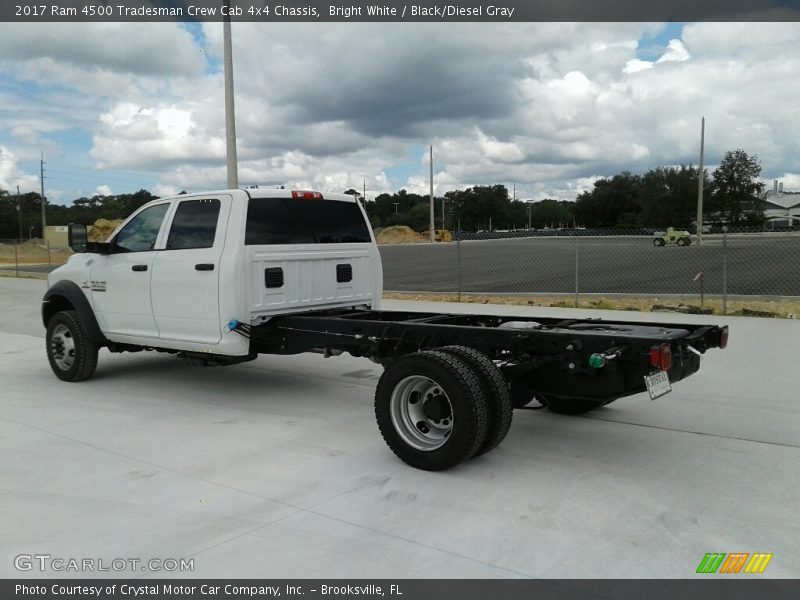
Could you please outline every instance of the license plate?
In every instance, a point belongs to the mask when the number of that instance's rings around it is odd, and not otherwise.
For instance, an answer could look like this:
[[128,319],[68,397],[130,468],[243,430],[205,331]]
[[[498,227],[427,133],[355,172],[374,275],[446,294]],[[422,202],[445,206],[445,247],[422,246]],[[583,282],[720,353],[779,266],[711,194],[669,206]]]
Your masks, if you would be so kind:
[[671,386],[667,372],[659,370],[644,376],[646,386],[651,400],[654,400],[670,392],[671,392]]

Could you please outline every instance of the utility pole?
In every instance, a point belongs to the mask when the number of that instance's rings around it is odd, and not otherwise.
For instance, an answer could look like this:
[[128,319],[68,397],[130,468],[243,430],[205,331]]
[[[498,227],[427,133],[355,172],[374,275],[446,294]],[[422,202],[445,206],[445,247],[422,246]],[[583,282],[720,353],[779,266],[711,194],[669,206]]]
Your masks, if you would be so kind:
[[433,176],[433,157],[432,144],[430,147],[430,241],[435,243],[434,218],[435,218],[434,211],[434,199]]
[[363,183],[363,187],[362,202],[366,209],[366,179],[364,176]]
[[703,195],[704,173],[704,132],[705,120],[703,116],[701,123],[701,134],[700,157],[698,180],[698,189],[697,212],[696,224],[697,234],[697,241],[698,247],[701,243],[702,237],[703,215]]
[[17,208],[18,212],[19,232],[19,242],[22,243],[23,241],[22,218],[21,205],[21,198],[20,194],[19,185],[17,185]]
[[531,228],[531,204],[529,200],[528,205],[528,230],[532,229]]
[[[232,189],[238,188],[238,164],[236,140],[234,94],[232,50],[230,10],[226,10],[223,20],[224,63],[226,136],[227,182],[227,188]],[[230,1],[226,0],[225,5],[230,9]]]
[[44,167],[43,154],[42,152],[40,164],[41,198],[41,206],[42,228],[42,240],[44,241],[45,236],[46,218],[46,202],[44,192]]
[[441,202],[442,214],[442,230],[446,229],[446,225],[445,206],[445,199],[443,195]]

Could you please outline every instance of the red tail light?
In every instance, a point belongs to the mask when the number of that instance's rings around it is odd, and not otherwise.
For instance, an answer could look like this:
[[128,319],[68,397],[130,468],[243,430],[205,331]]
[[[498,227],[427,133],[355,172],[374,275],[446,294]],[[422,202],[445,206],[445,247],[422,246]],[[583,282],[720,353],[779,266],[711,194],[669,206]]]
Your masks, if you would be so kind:
[[720,349],[723,349],[727,347],[728,340],[729,334],[729,327],[726,325],[721,328],[720,340],[719,345]]
[[323,195],[319,192],[308,191],[296,190],[291,191],[292,198],[305,199],[323,199]]
[[650,353],[650,361],[652,366],[663,371],[668,371],[672,365],[672,357],[670,345],[666,343],[651,348]]

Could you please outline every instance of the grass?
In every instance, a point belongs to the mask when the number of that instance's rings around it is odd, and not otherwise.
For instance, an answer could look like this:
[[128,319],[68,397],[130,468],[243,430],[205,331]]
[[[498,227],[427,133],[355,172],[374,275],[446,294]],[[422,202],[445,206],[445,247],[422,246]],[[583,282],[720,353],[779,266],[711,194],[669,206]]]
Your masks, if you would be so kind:
[[[721,298],[706,299],[701,307],[699,298],[665,298],[649,297],[611,298],[599,296],[581,296],[577,308],[600,310],[616,310],[646,312],[674,312],[724,315]],[[786,299],[774,300],[754,298],[755,299],[728,299],[727,304],[727,315],[750,316],[793,319],[800,317],[800,299]],[[461,303],[576,308],[573,298],[534,295],[526,296],[499,296],[476,294],[462,294]],[[387,292],[382,296],[387,299],[452,302],[458,302],[458,294],[431,294],[407,292]]]

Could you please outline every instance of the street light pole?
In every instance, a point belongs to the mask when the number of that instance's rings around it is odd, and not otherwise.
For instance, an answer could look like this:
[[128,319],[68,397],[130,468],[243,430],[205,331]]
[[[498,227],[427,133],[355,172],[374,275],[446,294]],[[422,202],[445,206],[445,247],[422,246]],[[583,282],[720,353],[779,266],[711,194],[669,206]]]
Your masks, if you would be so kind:
[[[233,73],[231,27],[230,10],[226,10],[223,20],[223,34],[224,62],[226,137],[227,183],[228,189],[235,189],[239,187],[238,174],[238,164],[236,139]],[[230,8],[229,0],[226,0],[226,5]]]
[[697,241],[698,247],[701,243],[702,239],[703,213],[703,200],[704,168],[704,132],[705,120],[703,116],[701,123],[701,135],[700,160],[698,178],[698,189],[697,212],[696,224],[697,234]]
[[433,171],[433,161],[432,144],[430,147],[430,241],[435,242],[434,205]]
[[22,214],[21,209],[21,198],[20,194],[19,185],[17,185],[17,206],[18,214],[19,236],[19,242],[22,243],[23,241]]
[[46,219],[46,202],[44,192],[44,169],[43,152],[42,154],[40,164],[40,172],[41,194],[41,207],[42,229],[42,240],[44,241],[45,237]]

